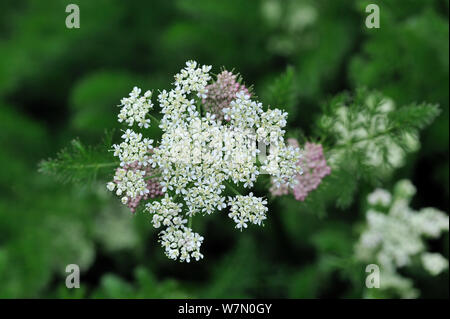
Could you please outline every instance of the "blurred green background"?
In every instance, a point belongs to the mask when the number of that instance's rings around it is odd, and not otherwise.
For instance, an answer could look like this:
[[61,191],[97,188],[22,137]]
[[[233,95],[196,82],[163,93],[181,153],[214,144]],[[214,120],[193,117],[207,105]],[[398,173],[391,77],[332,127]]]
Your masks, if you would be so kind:
[[[371,188],[361,186],[352,205],[346,208],[328,207],[326,215],[313,213],[291,197],[278,198],[270,204],[270,215],[264,228],[252,227],[241,234],[225,215],[216,214],[200,220],[194,229],[206,237],[202,250],[206,258],[199,263],[183,264],[170,261],[164,256],[148,218],[142,214],[132,215],[106,191],[104,178],[91,183],[64,184],[38,172],[38,162],[55,154],[75,137],[88,144],[99,144],[106,129],[116,128],[117,104],[136,84],[146,90],[168,88],[174,74],[190,59],[212,65],[215,73],[222,67],[238,71],[263,101],[268,87],[288,66],[292,67],[295,85],[295,114],[290,114],[290,127],[308,136],[313,132],[313,124],[321,112],[319,106],[337,93],[363,86],[377,90],[392,98],[400,105],[412,102],[439,103],[443,112],[421,135],[421,149],[408,157],[406,165],[397,171],[387,185],[392,185],[398,178],[410,178],[418,190],[413,207],[433,206],[449,212],[449,45],[448,0],[357,1],[307,0],[229,0],[225,1],[199,0],[154,1],[84,0],[71,1],[7,0],[0,3],[0,297],[67,298],[71,297],[152,298],[205,297],[344,298],[360,298],[364,293],[364,267],[348,262],[358,236],[357,227],[364,219],[363,200]],[[437,278],[414,273],[415,284],[424,297],[448,297],[448,271]],[[368,29],[364,26],[366,5],[372,2],[380,5],[381,29]],[[65,288],[66,264],[78,264],[81,269],[81,289]],[[80,6],[81,28],[67,30],[65,8],[71,2]],[[448,240],[448,235],[438,244],[448,259]]]

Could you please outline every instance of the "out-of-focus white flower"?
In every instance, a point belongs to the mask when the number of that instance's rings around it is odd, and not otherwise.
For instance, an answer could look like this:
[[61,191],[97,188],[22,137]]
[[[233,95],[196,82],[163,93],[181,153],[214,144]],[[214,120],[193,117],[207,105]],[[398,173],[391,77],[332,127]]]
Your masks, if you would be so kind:
[[383,189],[377,189],[369,195],[367,199],[369,204],[374,205],[372,206],[379,205],[386,207],[391,203],[392,196],[389,192]]
[[432,275],[435,276],[439,274],[443,271],[448,268],[448,260],[444,258],[441,254],[437,253],[423,253],[421,256],[422,263],[424,268]]
[[420,210],[420,213],[413,216],[411,222],[414,226],[414,228],[420,231],[423,235],[431,238],[435,238],[439,237],[441,233],[445,231],[449,231],[449,220],[448,216],[444,214],[440,211],[434,208],[425,208]]
[[[407,132],[395,139],[385,133],[389,130],[389,114],[395,111],[395,105],[391,99],[385,99],[380,102],[376,100],[374,96],[369,96],[365,104],[366,108],[364,109],[355,116],[346,106],[339,107],[332,116],[324,116],[321,120],[325,123],[330,123],[330,129],[336,136],[337,146],[352,145],[352,152],[359,152],[364,155],[365,163],[373,167],[377,167],[381,174],[387,174],[391,172],[393,168],[397,168],[404,165],[406,154],[413,151],[417,150],[419,146],[419,139],[415,133]],[[345,151],[341,148],[337,147],[330,152],[330,162],[333,167],[345,159]],[[403,145],[398,144],[400,139]]]
[[[397,269],[411,265],[415,257],[419,256],[425,269],[432,274],[436,275],[448,267],[448,262],[442,255],[428,252],[424,238],[429,237],[436,238],[449,229],[449,219],[448,215],[434,208],[426,208],[416,212],[408,206],[415,192],[415,188],[408,180],[402,180],[395,185],[393,194],[383,189],[377,189],[368,196],[369,209],[366,214],[367,226],[356,246],[355,253],[358,260],[365,262],[378,264],[384,273],[389,275],[393,282],[400,283],[401,276],[397,273]],[[409,294],[404,290],[400,290],[403,296]],[[389,287],[381,285],[381,290]],[[414,295],[412,290],[410,295]]]
[[[380,289],[386,291],[390,291],[395,292],[398,296],[394,297],[399,297],[405,299],[410,299],[417,298],[420,293],[414,286],[413,281],[409,278],[404,277],[396,272],[385,271],[381,270],[380,273]],[[378,289],[367,289],[364,294],[366,298],[370,298],[377,297],[372,294],[376,294]]]
[[402,180],[398,182],[397,183],[394,188],[394,194],[396,198],[400,199],[405,199],[409,202],[411,198],[415,195],[416,191],[416,189],[414,185],[408,180]]

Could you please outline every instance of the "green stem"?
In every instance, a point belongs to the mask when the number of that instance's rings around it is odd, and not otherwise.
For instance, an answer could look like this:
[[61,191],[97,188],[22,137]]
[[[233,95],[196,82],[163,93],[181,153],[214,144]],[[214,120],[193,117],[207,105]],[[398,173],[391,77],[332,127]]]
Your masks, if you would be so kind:
[[239,191],[234,188],[229,182],[225,181],[224,180],[225,185],[234,193],[237,195],[242,195]]
[[68,168],[78,169],[81,168],[98,168],[116,166],[120,165],[120,162],[109,162],[107,163],[101,163],[91,164],[81,165],[83,164],[77,165],[70,165],[66,167]]
[[196,106],[197,110],[198,114],[199,112],[200,118],[201,116],[201,109],[200,104],[198,101]]
[[199,102],[198,100],[197,105],[197,110],[198,112],[200,117],[204,116],[203,115],[203,106],[200,100]]
[[193,217],[191,216],[189,216],[188,224],[188,228],[192,229],[192,227]]
[[156,122],[159,127],[160,121],[161,120],[159,120],[154,116],[152,114],[148,113],[149,117],[154,121]]
[[153,178],[159,177],[163,174],[159,173],[161,174],[156,174],[151,176],[145,177],[144,180],[152,179]]

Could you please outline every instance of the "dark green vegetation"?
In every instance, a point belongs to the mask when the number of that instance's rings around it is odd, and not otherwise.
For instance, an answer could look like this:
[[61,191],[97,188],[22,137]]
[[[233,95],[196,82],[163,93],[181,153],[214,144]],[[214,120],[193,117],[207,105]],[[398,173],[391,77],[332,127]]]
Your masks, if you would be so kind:
[[[412,205],[416,208],[432,206],[448,212],[449,206],[449,47],[448,0],[420,0],[380,1],[381,29],[368,29],[364,27],[366,1],[298,0],[283,1],[201,0],[157,1],[77,0],[81,13],[81,29],[65,28],[65,6],[74,1],[0,1],[0,297],[136,297],[140,298],[217,297],[362,297],[364,288],[364,267],[353,260],[353,249],[364,221],[366,195],[379,185],[388,189],[400,178],[409,178],[418,190]],[[117,103],[136,85],[146,89],[168,88],[173,76],[190,58],[212,66],[215,73],[222,67],[239,71],[261,101],[289,111],[289,134],[301,139],[321,140],[328,152],[336,143],[321,116],[332,115],[339,102],[354,106],[354,112],[363,107],[364,87],[391,98],[398,107],[390,119],[396,133],[421,129],[420,149],[407,155],[404,166],[385,174],[385,168],[365,167],[360,155],[346,148],[346,163],[302,204],[290,196],[272,200],[265,228],[251,227],[242,233],[234,229],[233,223],[223,212],[199,219],[194,228],[206,238],[202,249],[206,258],[199,263],[183,264],[167,260],[156,241],[156,233],[145,214],[131,215],[104,187],[114,167],[102,166],[86,169],[85,165],[111,161],[111,154],[106,152],[112,129],[117,128]],[[448,297],[448,271],[438,277],[430,277],[420,269],[412,269],[404,274],[414,280],[423,297]],[[81,265],[81,289],[68,290],[64,285],[66,264]],[[442,252],[448,259],[448,233],[443,239],[429,243],[432,250]],[[59,152],[59,161],[42,163],[40,170],[57,174],[40,174],[38,164],[42,158],[54,157]],[[263,194],[263,185],[258,185],[258,193]],[[439,113],[430,105],[439,105]]]

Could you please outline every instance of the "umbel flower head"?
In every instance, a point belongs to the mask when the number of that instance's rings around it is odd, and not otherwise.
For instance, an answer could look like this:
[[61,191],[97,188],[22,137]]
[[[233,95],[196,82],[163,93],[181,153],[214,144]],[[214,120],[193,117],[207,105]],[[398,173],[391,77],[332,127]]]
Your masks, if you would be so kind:
[[[113,181],[107,184],[108,188],[122,198],[122,202],[134,210],[144,200],[154,199],[145,204],[145,211],[152,215],[152,223],[155,228],[162,229],[159,235],[161,244],[170,259],[189,262],[203,258],[200,248],[204,238],[192,230],[193,217],[200,215],[207,215],[229,208],[229,215],[241,230],[249,224],[262,225],[266,217],[267,201],[250,193],[242,196],[231,184],[240,185],[250,190],[261,173],[269,174],[279,187],[295,187],[296,175],[302,170],[297,162],[300,155],[299,148],[285,143],[284,138],[287,113],[277,109],[264,110],[262,104],[251,99],[246,88],[235,83],[236,78],[228,73],[222,73],[214,84],[210,83],[210,66],[199,66],[195,61],[188,61],[185,66],[175,77],[172,89],[159,92],[158,99],[162,116],[158,126],[162,131],[162,138],[153,147],[153,140],[144,137],[143,133],[127,129],[122,136],[122,142],[113,146],[114,155],[119,158],[120,164]],[[149,114],[152,104],[150,100],[152,93],[148,91],[140,98],[140,89],[134,88],[129,97],[122,100],[119,122],[124,122],[131,126],[136,123],[145,130],[150,123]],[[260,151],[255,142],[269,146],[269,154],[257,161]],[[225,121],[218,120],[217,113],[219,107],[223,113]],[[225,196],[227,188],[237,196]]]
[[[425,270],[432,275],[437,275],[448,267],[448,262],[441,254],[428,252],[425,238],[437,238],[444,232],[449,230],[449,220],[448,215],[434,208],[424,208],[417,212],[408,206],[415,192],[415,187],[407,180],[402,180],[396,184],[393,194],[383,189],[377,189],[368,196],[369,209],[366,214],[367,226],[357,243],[355,253],[358,260],[368,263],[375,263],[380,266],[382,274],[380,288],[391,288],[397,291],[400,296],[407,298],[416,296],[417,292],[412,288],[412,284],[404,285],[409,281],[398,273],[396,269],[412,265],[417,260],[421,262]],[[389,284],[383,283],[383,278],[389,278]]]
[[[273,196],[287,195],[290,192],[294,193],[295,200],[304,201],[310,192],[316,189],[320,184],[323,178],[331,173],[331,168],[327,165],[325,157],[324,157],[322,145],[307,142],[297,163],[298,166],[302,168],[302,172],[296,175],[297,182],[293,189],[290,189],[284,185],[278,187],[274,182],[270,190]],[[299,145],[297,140],[292,138],[288,139],[288,143],[294,146],[298,147]]]

